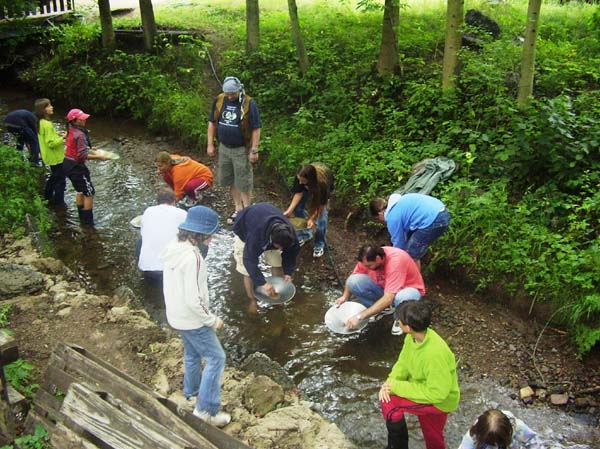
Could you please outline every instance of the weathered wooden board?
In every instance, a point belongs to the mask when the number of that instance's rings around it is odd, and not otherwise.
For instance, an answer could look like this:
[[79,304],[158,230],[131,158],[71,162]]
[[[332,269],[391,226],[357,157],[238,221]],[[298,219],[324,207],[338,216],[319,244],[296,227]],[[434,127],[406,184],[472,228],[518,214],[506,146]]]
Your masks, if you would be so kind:
[[61,412],[80,426],[86,429],[92,434],[115,449],[183,449],[191,447],[191,443],[181,438],[165,427],[122,403],[120,411],[106,400],[109,394],[100,394],[82,384],[72,383],[61,407]]
[[[159,434],[161,436],[172,434],[179,438],[179,442],[188,448],[211,449],[223,448],[234,449],[250,449],[248,446],[219,429],[209,425],[188,412],[180,410],[174,403],[159,395],[147,386],[126,374],[80,347],[60,343],[53,353],[41,387],[35,402],[37,411],[32,417],[31,422],[42,422],[51,434],[55,431],[64,436],[66,431],[57,428],[60,425],[68,429],[76,448],[88,448],[78,443],[78,439],[104,449],[113,446],[102,439],[109,433],[115,430],[103,420],[109,417],[119,424],[123,433],[151,435]],[[74,388],[73,396],[80,408],[88,407],[89,414],[76,413],[72,397],[65,406],[66,396]],[[104,410],[97,424],[92,411]],[[73,385],[84,384],[88,391],[85,395]],[[164,447],[153,442],[152,446],[140,446],[156,448]],[[105,409],[96,410],[95,406],[101,404]],[[169,442],[168,448],[180,447]],[[114,446],[118,447],[139,448],[135,446]],[[122,414],[113,416],[117,412]]]

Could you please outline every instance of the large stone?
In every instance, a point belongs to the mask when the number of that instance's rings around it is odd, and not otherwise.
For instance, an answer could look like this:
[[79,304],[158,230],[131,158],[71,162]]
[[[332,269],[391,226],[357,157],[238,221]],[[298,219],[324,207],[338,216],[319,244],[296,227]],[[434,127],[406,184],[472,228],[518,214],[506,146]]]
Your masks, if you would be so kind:
[[316,413],[303,406],[297,405],[275,410],[259,420],[257,424],[248,428],[244,436],[250,446],[256,449],[294,448],[311,449],[351,449],[355,447],[345,436],[337,426],[327,421]]
[[0,299],[6,299],[21,295],[26,295],[36,293],[42,290],[44,286],[44,279],[41,274],[25,266],[9,263],[0,263]]
[[244,404],[254,413],[259,416],[263,416],[271,411],[284,400],[284,393],[282,387],[267,376],[260,375],[255,377],[254,381],[247,386],[243,396]]
[[256,375],[261,375],[268,376],[287,390],[294,388],[294,383],[283,368],[277,363],[264,354],[259,352],[256,352],[247,357],[242,364],[241,368],[245,371],[253,373]]

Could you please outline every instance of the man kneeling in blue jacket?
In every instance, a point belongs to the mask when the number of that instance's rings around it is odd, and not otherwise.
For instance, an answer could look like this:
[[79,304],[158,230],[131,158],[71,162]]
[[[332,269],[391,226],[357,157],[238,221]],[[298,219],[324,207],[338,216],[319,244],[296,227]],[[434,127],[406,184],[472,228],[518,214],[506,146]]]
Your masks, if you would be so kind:
[[265,254],[265,263],[271,266],[272,275],[282,277],[289,282],[296,267],[296,260],[300,250],[299,243],[293,226],[280,210],[268,203],[258,203],[240,210],[232,227],[235,234],[234,247],[234,256],[236,263],[236,270],[244,276],[244,285],[246,293],[250,301],[249,312],[256,313],[257,307],[253,289],[260,287],[266,295],[273,297],[276,293],[274,287],[266,281],[258,266],[260,254]]

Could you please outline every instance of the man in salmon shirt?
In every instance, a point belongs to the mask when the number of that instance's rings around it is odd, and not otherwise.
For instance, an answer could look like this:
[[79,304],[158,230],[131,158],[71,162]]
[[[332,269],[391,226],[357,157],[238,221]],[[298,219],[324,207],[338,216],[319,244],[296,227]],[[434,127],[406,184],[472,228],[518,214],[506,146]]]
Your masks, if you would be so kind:
[[336,305],[340,305],[350,299],[352,295],[356,296],[359,302],[368,308],[359,314],[348,319],[345,324],[348,329],[354,328],[362,321],[378,314],[387,314],[394,313],[395,319],[392,329],[392,335],[402,335],[402,329],[396,315],[395,309],[403,302],[409,300],[418,300],[425,295],[425,287],[420,271],[415,262],[407,252],[398,248],[364,245],[359,249],[357,257],[358,263],[346,282],[343,294],[336,301]]
[[161,151],[156,155],[155,162],[158,171],[163,177],[166,183],[174,190],[177,200],[182,200],[181,203],[184,207],[191,207],[197,204],[201,200],[202,196],[201,192],[206,190],[212,186],[213,182],[213,175],[210,169],[204,165],[188,157]]

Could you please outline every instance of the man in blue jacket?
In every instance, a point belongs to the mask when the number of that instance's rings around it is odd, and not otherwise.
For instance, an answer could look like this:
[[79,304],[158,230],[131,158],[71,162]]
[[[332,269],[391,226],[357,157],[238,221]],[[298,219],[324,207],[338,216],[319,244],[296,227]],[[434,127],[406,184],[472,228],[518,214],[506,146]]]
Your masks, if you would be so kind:
[[29,150],[30,154],[29,158],[31,163],[37,166],[41,166],[39,141],[38,136],[38,122],[36,116],[30,111],[23,109],[19,109],[8,113],[4,120],[5,125],[8,131],[15,135],[17,139],[17,150],[23,151],[25,144]]
[[265,262],[271,266],[272,275],[282,277],[289,282],[296,267],[296,260],[300,250],[300,246],[293,226],[279,209],[268,203],[257,203],[241,210],[232,226],[235,234],[234,247],[234,256],[236,263],[236,270],[244,276],[244,285],[246,293],[250,301],[249,310],[256,313],[257,307],[254,292],[255,288],[260,287],[266,295],[272,296],[276,293],[274,287],[266,281],[258,266],[260,254],[265,254]]

